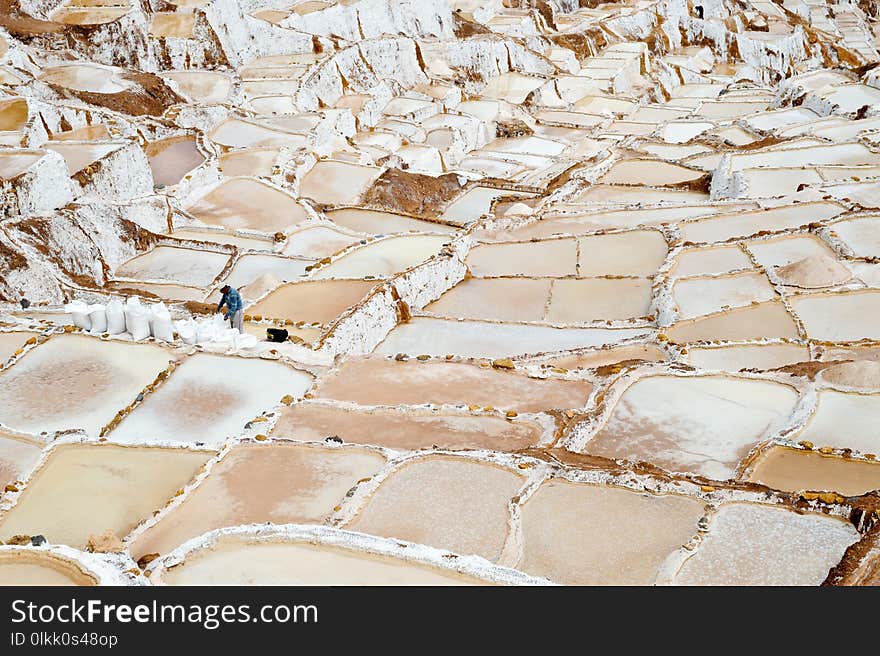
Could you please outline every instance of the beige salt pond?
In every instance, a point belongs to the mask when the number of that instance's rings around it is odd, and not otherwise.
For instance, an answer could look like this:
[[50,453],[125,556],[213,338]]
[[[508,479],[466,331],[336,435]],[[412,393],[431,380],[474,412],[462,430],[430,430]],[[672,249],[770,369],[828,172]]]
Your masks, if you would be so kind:
[[673,287],[673,295],[680,311],[680,317],[684,319],[713,313],[728,307],[739,307],[770,300],[776,298],[776,293],[764,273],[754,272],[745,272],[725,276],[704,278],[694,277],[676,281]]
[[550,277],[576,275],[577,269],[577,242],[573,239],[558,239],[532,243],[533,242],[478,245],[471,249],[466,259],[466,263],[474,276],[493,276],[520,275]]
[[630,360],[642,360],[650,362],[661,362],[666,360],[666,354],[654,344],[637,344],[629,346],[623,346],[607,349],[587,350],[581,353],[548,358],[540,358],[540,362],[569,369],[588,368],[594,368],[612,365]]
[[124,91],[131,88],[134,84],[122,78],[123,69],[89,63],[72,63],[42,69],[41,79],[45,82],[79,91],[106,94],[112,94]]
[[285,255],[318,259],[332,255],[360,241],[362,237],[353,235],[322,225],[300,229],[294,232],[288,237],[287,243],[283,251]]
[[624,160],[616,161],[610,168],[598,181],[603,184],[639,185],[652,186],[671,186],[695,184],[705,175],[704,171],[659,160]]
[[760,345],[738,344],[724,347],[690,347],[688,360],[691,365],[701,369],[714,370],[737,371],[748,369],[768,370],[799,362],[810,361],[809,347],[795,344],[778,344]]
[[499,198],[504,197],[527,198],[536,196],[533,194],[486,187],[476,186],[470,188],[447,205],[440,218],[445,221],[457,225],[464,225],[471,222],[488,213],[493,202]]
[[349,230],[369,234],[377,234],[401,232],[436,232],[449,233],[457,231],[456,227],[436,222],[427,221],[396,213],[358,208],[344,208],[327,212],[327,218]]
[[833,224],[832,228],[857,257],[880,257],[880,217],[871,216],[855,218],[837,222]]
[[624,275],[635,276],[653,276],[667,256],[667,244],[660,231],[650,231],[635,231],[585,237],[579,238],[578,272],[580,276]]
[[300,195],[313,200],[319,203],[331,205],[355,205],[366,190],[382,174],[382,169],[378,168],[331,160],[318,161],[313,168],[303,177],[300,188]]
[[804,234],[800,235],[792,235],[762,240],[749,241],[746,246],[760,265],[766,268],[775,267],[781,267],[808,257],[821,256],[835,257],[834,252],[820,239],[812,235]]
[[272,175],[280,150],[272,148],[254,148],[223,153],[219,158],[219,167],[224,176],[229,177],[250,176],[267,177]]
[[640,493],[620,488],[570,483],[559,479],[551,479],[543,483],[522,507],[523,556],[517,568],[534,575],[544,576],[557,583],[572,585],[652,585],[659,568],[668,555],[692,538],[697,532],[697,522],[704,512],[704,504],[698,500],[676,495],[657,495]]
[[797,326],[781,302],[771,301],[709,315],[695,319],[683,320],[673,325],[666,333],[671,341],[680,343],[719,340],[745,340],[763,338],[798,338]]
[[416,317],[409,322],[398,326],[376,349],[375,353],[387,355],[402,353],[440,356],[451,354],[467,357],[481,357],[498,358],[558,351],[611,344],[627,339],[646,335],[646,329],[562,328],[538,325],[493,323],[474,321],[463,321]]
[[178,239],[187,240],[205,241],[211,243],[226,244],[235,246],[241,250],[258,250],[267,251],[274,249],[274,242],[269,239],[262,239],[254,237],[242,236],[219,230],[201,229],[203,230],[189,229],[173,230],[170,236]]
[[828,456],[816,452],[778,446],[774,446],[762,453],[755,461],[747,478],[751,481],[784,491],[799,492],[810,490],[834,491],[844,496],[858,496],[870,491],[880,489],[880,463],[855,460],[838,456]]
[[814,203],[802,203],[767,209],[742,212],[689,221],[682,224],[681,231],[683,240],[696,243],[725,241],[736,237],[743,238],[765,231],[774,232],[802,226],[832,218],[842,213],[845,208],[833,202],[818,202]]
[[489,279],[471,278],[463,281],[445,293],[437,300],[426,306],[425,310],[438,316],[475,319],[519,321],[540,321],[544,318],[550,294],[552,279],[493,278]]
[[296,149],[307,145],[309,139],[303,134],[278,129],[258,123],[231,118],[222,123],[208,135],[211,141],[226,148],[244,148],[261,147],[282,148],[286,147]]
[[168,71],[162,73],[162,77],[176,85],[182,93],[197,102],[209,104],[222,103],[228,98],[231,88],[232,80],[230,75],[218,72],[197,70],[186,70],[184,71]]
[[474,416],[467,414],[428,414],[392,409],[375,410],[340,408],[314,403],[301,403],[283,410],[271,436],[307,441],[319,441],[334,434],[346,442],[380,446],[397,450],[429,449],[435,446],[444,449],[484,449],[500,451],[514,451],[534,446],[541,438],[542,429],[539,425],[526,421],[505,419],[492,416]]
[[136,558],[148,553],[167,553],[188,540],[214,529],[242,524],[275,523],[323,523],[345,496],[346,492],[360,480],[374,475],[385,465],[385,458],[373,452],[355,447],[327,448],[273,442],[261,444],[242,444],[235,447],[213,466],[208,477],[189,493],[182,503],[172,509],[133,541],[129,549]]
[[27,340],[38,337],[36,333],[24,332],[0,332],[0,366],[6,363],[18,349],[22,348]]
[[[578,408],[584,406],[593,388],[590,382],[532,378],[521,374],[463,363],[439,361],[433,362],[408,361],[404,362],[382,359],[355,359],[345,361],[339,368],[321,378],[314,394],[317,398],[334,399],[366,405],[433,404],[467,404],[490,405],[503,410],[515,409],[520,412],[538,412],[551,408]],[[372,380],[372,385],[362,385],[363,380]]]
[[263,411],[272,409],[284,395],[299,397],[311,386],[312,379],[310,375],[280,363],[252,358],[236,358],[207,354],[197,354],[188,358],[160,388],[145,397],[144,401],[112,432],[113,440],[125,442],[135,442],[143,440],[158,440],[191,443],[217,444],[226,438],[243,432],[245,423]]
[[40,457],[41,448],[37,445],[19,437],[5,434],[0,431],[0,488],[19,480],[23,480]]
[[[306,274],[305,267],[312,263],[308,260],[295,259],[281,256],[252,254],[242,256],[237,260],[229,274],[224,278],[223,282],[237,288],[249,285],[263,275],[269,274],[280,282],[294,281]],[[219,294],[215,300],[219,300]]]
[[647,461],[671,471],[696,473],[719,480],[732,479],[739,463],[754,445],[770,436],[786,424],[798,398],[795,388],[773,382],[721,376],[673,377],[675,376],[645,376],[629,386],[617,402],[608,420],[583,449],[591,454],[633,461]]
[[0,151],[0,179],[12,179],[23,173],[44,156],[44,152],[36,150],[25,150],[13,149],[15,150]]
[[120,142],[114,143],[84,143],[72,141],[62,141],[58,142],[47,142],[44,147],[59,153],[64,158],[70,175],[74,175],[93,163],[120,149],[124,145]]
[[35,550],[0,551],[0,586],[93,586],[97,584],[96,578],[87,572],[78,564],[71,560],[44,551]]
[[880,435],[876,427],[876,420],[880,411],[880,394],[859,394],[826,389],[819,391],[817,408],[804,429],[793,439],[810,441],[817,447],[828,446],[836,448],[847,448],[874,454],[880,453]]
[[605,278],[575,280],[565,279],[553,281],[550,303],[545,320],[553,323],[568,324],[586,323],[602,320],[620,320],[646,317],[649,313],[652,297],[651,280],[642,278],[606,279]]
[[671,272],[672,276],[681,277],[718,274],[744,269],[752,269],[752,264],[745,252],[738,246],[729,246],[689,249],[682,250],[675,258],[675,264]]
[[282,191],[252,178],[232,178],[225,181],[204,196],[188,209],[191,214],[208,225],[215,225],[238,229],[242,228],[271,233],[286,230],[302,222],[307,216],[305,210],[293,197]]
[[448,550],[461,555],[476,554],[495,562],[500,555],[508,534],[508,503],[526,481],[523,477],[499,466],[463,458],[438,456],[419,459],[406,464],[383,481],[354,520],[345,525],[346,529],[380,536],[405,540]]
[[674,584],[682,585],[820,585],[826,577],[830,568],[838,563],[847,547],[858,539],[859,535],[853,526],[843,519],[816,514],[800,514],[784,508],[743,503],[733,503],[722,506],[714,516],[709,530],[692,556],[685,560],[674,578]]
[[319,281],[307,281],[283,285],[249,308],[248,312],[253,315],[323,324],[329,323],[347,309],[360,301],[377,283],[373,281],[351,280],[321,280]]
[[795,312],[803,322],[807,333],[813,339],[832,341],[858,341],[862,339],[880,339],[880,324],[867,318],[880,316],[880,291],[869,290],[840,294],[828,294],[806,295],[793,297],[791,302]]
[[159,245],[146,253],[129,260],[116,269],[115,276],[150,281],[163,281],[179,283],[189,286],[206,287],[223,271],[229,260],[229,254]]
[[170,585],[317,585],[323,586],[366,585],[486,585],[483,581],[440,568],[354,550],[306,543],[265,541],[254,543],[227,540],[210,550],[202,551],[188,557],[185,562],[162,573],[161,581]]
[[37,347],[13,367],[0,373],[0,422],[16,431],[35,433],[80,428],[94,436],[121,409],[131,403],[140,391],[166,367],[171,359],[170,352],[156,346],[104,341],[83,336],[58,336]]
[[191,480],[210,457],[211,453],[172,449],[71,444],[54,448],[45,463],[35,472],[15,505],[0,518],[0,538],[5,539],[18,534],[31,535],[42,534],[51,542],[83,548],[90,536],[110,530],[122,538],[139,522],[148,517]]
[[148,158],[153,175],[154,183],[169,186],[176,185],[190,171],[203,163],[205,159],[196,146],[195,138],[188,136],[181,136],[153,142],[146,145],[145,152]]
[[111,282],[107,284],[108,289],[127,295],[134,293],[144,298],[155,296],[161,299],[176,301],[204,301],[206,291],[202,288],[183,285],[156,283],[157,284],[123,281],[121,282]]
[[316,279],[337,278],[355,278],[388,276],[407,269],[423,262],[439,252],[443,245],[449,241],[449,236],[423,235],[392,237],[371,242],[353,250],[317,270],[312,276]]

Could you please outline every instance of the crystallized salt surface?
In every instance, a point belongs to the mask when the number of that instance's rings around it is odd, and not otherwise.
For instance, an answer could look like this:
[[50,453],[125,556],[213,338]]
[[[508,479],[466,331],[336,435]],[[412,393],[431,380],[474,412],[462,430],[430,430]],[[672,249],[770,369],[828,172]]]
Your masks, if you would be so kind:
[[681,585],[819,585],[826,577],[830,568],[838,563],[846,548],[859,538],[857,531],[845,520],[814,514],[799,514],[788,509],[748,504],[735,503],[722,506],[714,517],[709,532],[703,539],[695,554],[685,561],[675,578],[675,583]]
[[454,318],[514,321],[540,321],[544,319],[550,293],[551,279],[497,278],[486,279],[470,278],[463,281],[443,294],[438,300],[426,306],[426,311],[439,316]]
[[[520,412],[535,412],[553,408],[575,408],[584,406],[592,390],[592,384],[587,381],[569,381],[557,379],[539,379],[498,369],[484,368],[471,364],[448,362],[400,362],[382,359],[352,359],[346,361],[336,370],[322,377],[314,393],[316,397],[349,401],[365,405],[432,404],[467,404],[490,405],[503,410],[513,409]],[[363,379],[372,381],[372,385],[362,385]]]
[[197,148],[195,139],[188,136],[176,137],[150,143],[145,147],[145,152],[149,159],[150,166],[155,184],[169,186],[178,184],[184,175],[205,161],[204,157]]
[[728,276],[705,278],[691,278],[676,281],[673,288],[673,294],[680,311],[681,318],[690,318],[713,313],[725,308],[747,306],[755,302],[769,301],[775,298],[776,294],[765,275],[757,272],[748,272]]
[[577,484],[555,479],[544,482],[522,507],[523,557],[517,567],[530,574],[544,576],[558,583],[577,585],[649,585],[653,583],[659,567],[670,553],[692,538],[697,530],[697,522],[704,512],[703,502],[683,496],[642,494],[619,488]]
[[418,264],[438,253],[444,243],[448,242],[449,238],[445,236],[420,235],[389,238],[369,243],[348,253],[331,263],[322,267],[312,277],[317,279],[332,278],[361,278],[367,276],[387,276],[402,271]]
[[129,260],[115,270],[115,276],[143,280],[174,282],[199,287],[208,286],[221,272],[229,260],[229,254],[166,246],[158,246],[148,252]]
[[775,446],[758,456],[747,479],[777,489],[795,492],[806,490],[825,490],[834,491],[845,496],[858,496],[880,488],[880,463],[863,461],[785,447]]
[[0,518],[0,540],[19,534],[30,535],[42,534],[51,542],[83,548],[90,536],[110,530],[122,538],[141,520],[147,518],[193,478],[197,471],[211,457],[210,453],[170,449],[77,444],[61,446],[53,450],[48,460],[33,476],[15,506]]
[[835,223],[833,229],[852,251],[858,257],[880,257],[880,217],[869,217],[849,219]]
[[272,436],[303,440],[319,441],[334,435],[347,442],[374,445],[403,450],[431,448],[435,446],[445,449],[485,449],[501,451],[513,451],[533,446],[540,440],[542,431],[539,425],[526,421],[507,419],[495,416],[474,416],[466,414],[419,414],[413,411],[387,410],[344,409],[321,404],[300,403],[284,410],[272,432]]
[[237,445],[215,465],[206,479],[177,506],[133,542],[130,551],[137,557],[149,553],[167,553],[185,541],[216,528],[246,524],[322,523],[358,481],[373,476],[386,462],[381,455],[355,447],[335,448],[317,448],[285,443],[264,443]]
[[732,478],[739,462],[753,446],[785,425],[798,397],[793,388],[773,382],[717,376],[682,377],[664,376],[650,376],[638,380],[626,390],[616,404],[609,420],[587,444],[585,450],[592,454],[633,461],[647,461],[671,471],[690,472],[721,480]]
[[855,449],[867,453],[877,454],[880,450],[880,434],[877,430],[877,418],[880,411],[880,394],[845,393],[832,390],[821,390],[818,394],[818,407],[808,422],[805,429],[796,439],[812,441],[817,447],[826,446]]
[[702,369],[734,371],[745,369],[768,370],[799,362],[810,361],[810,352],[808,347],[794,344],[781,344],[759,345],[740,344],[730,346],[710,348],[693,347],[689,351],[689,364]]
[[312,376],[281,363],[251,358],[235,358],[206,354],[196,354],[185,361],[164,384],[151,393],[112,433],[113,439],[126,442],[155,439],[178,442],[216,444],[228,437],[242,433],[245,423],[265,410],[271,409],[284,395],[301,396],[312,384]]
[[374,281],[348,280],[329,280],[307,281],[283,285],[255,304],[247,309],[250,314],[255,315],[324,324],[329,323],[347,309],[360,301],[378,283]]
[[508,533],[508,503],[521,487],[525,479],[516,474],[496,466],[462,458],[432,457],[409,463],[389,477],[370,498],[355,520],[344,526],[348,530],[401,539],[449,550],[462,555],[476,554],[494,561],[499,557]]
[[812,235],[799,235],[793,236],[787,235],[783,237],[748,242],[747,247],[761,266],[768,267],[781,267],[811,256],[824,255],[833,258],[834,253],[823,241]]
[[880,390],[880,362],[867,360],[862,360],[834,365],[822,371],[819,376],[824,383],[828,383],[847,386],[865,390]]
[[32,433],[80,428],[95,436],[120,409],[133,402],[135,398],[171,361],[171,352],[153,345],[135,345],[123,342],[103,341],[83,336],[57,336],[36,348],[13,367],[0,373],[0,422],[14,430]]
[[557,277],[577,274],[577,242],[571,238],[561,240],[551,240],[535,243],[489,244],[476,246],[469,252],[466,262],[473,276],[495,276],[516,275]]
[[320,203],[340,205],[349,205],[356,204],[363,193],[382,173],[382,169],[335,161],[326,160],[317,162],[314,166],[303,178],[300,189],[300,195]]
[[862,339],[880,339],[880,323],[873,321],[865,321],[866,317],[880,317],[880,291],[866,291],[843,294],[806,296],[798,296],[791,299],[794,310],[803,322],[807,333],[813,339],[832,341],[858,341]]
[[490,323],[424,318],[414,318],[408,323],[400,325],[378,346],[375,352],[379,354],[394,354],[398,353],[438,355],[453,354],[469,357],[490,357],[495,358],[609,344],[647,333],[640,329],[556,328],[544,326]]
[[672,275],[679,277],[725,273],[736,270],[753,268],[748,257],[739,246],[724,246],[682,250],[675,258],[675,265],[672,270]]
[[18,551],[0,553],[0,586],[92,586],[96,584],[95,579],[83,572],[81,568],[74,563],[52,555],[35,550],[26,553]]
[[618,320],[645,317],[649,312],[652,296],[652,288],[650,279],[640,278],[612,279],[601,278],[575,280],[571,279],[555,280],[552,287],[550,303],[546,317],[547,321],[564,324],[585,323],[600,320]]
[[0,334],[0,365],[4,364],[18,349],[24,346],[26,341],[31,338],[37,336],[33,333],[21,332],[5,332]]
[[[309,265],[309,261],[269,255],[244,255],[238,259],[230,272],[223,282],[237,288],[249,285],[262,275],[269,274],[283,282],[294,281],[306,274],[305,267]],[[219,294],[216,300],[219,300]]]
[[372,234],[386,234],[396,232],[418,231],[423,232],[440,232],[447,233],[454,232],[457,228],[440,223],[422,220],[404,215],[367,209],[355,208],[345,208],[328,212],[327,217],[337,224],[354,231]]
[[580,276],[624,275],[635,276],[652,276],[663,262],[667,254],[667,243],[659,231],[632,231],[614,234],[583,237],[579,239],[578,270]]
[[284,250],[285,255],[309,258],[321,258],[333,255],[351,245],[358,243],[362,238],[346,234],[335,229],[319,225],[319,226],[297,230],[290,235]]
[[719,340],[743,340],[763,338],[798,338],[797,326],[781,302],[772,301],[734,309],[694,319],[688,319],[677,322],[667,332],[669,339],[678,343]]
[[654,344],[637,344],[630,346],[623,346],[606,349],[586,350],[580,353],[547,358],[541,358],[541,362],[568,369],[587,368],[593,368],[616,364],[624,361],[641,360],[652,362],[660,362],[666,360],[666,354]]
[[195,204],[187,209],[191,214],[206,224],[238,229],[242,228],[271,233],[292,228],[306,218],[305,210],[293,197],[282,191],[259,181],[249,178],[233,178],[227,180],[204,196]]
[[229,540],[211,549],[198,552],[188,557],[185,562],[164,572],[163,580],[171,585],[390,585],[482,585],[482,581],[437,568],[373,554],[321,545],[299,543],[262,542],[258,543],[234,542]]
[[0,433],[0,487],[5,487],[6,485],[25,478],[30,470],[40,457],[41,451],[40,447],[29,442]]

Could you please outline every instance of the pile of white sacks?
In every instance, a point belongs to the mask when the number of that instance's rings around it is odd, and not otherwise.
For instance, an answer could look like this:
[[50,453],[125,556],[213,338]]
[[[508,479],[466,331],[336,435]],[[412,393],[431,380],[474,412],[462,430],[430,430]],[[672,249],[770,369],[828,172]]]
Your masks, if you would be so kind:
[[140,341],[152,337],[159,341],[173,342],[175,330],[183,342],[189,344],[213,344],[238,349],[252,348],[257,345],[257,339],[254,335],[240,333],[232,327],[219,315],[197,321],[193,319],[173,322],[167,308],[162,301],[148,307],[142,304],[138,298],[132,296],[123,303],[118,299],[112,299],[106,304],[88,304],[82,301],[73,301],[65,306],[65,311],[71,315],[74,325],[93,334],[130,334],[133,340]]

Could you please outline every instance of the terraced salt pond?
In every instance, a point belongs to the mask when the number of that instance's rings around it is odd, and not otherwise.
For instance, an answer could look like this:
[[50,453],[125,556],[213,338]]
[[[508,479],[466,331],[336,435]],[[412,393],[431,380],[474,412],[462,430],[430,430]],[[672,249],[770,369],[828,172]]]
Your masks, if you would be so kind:
[[41,446],[18,436],[7,435],[0,432],[0,486],[4,487],[24,478],[39,459],[41,452]]
[[11,429],[27,433],[38,433],[83,428],[88,434],[97,435],[118,411],[132,402],[145,386],[153,381],[172,359],[170,352],[153,345],[137,345],[78,336],[60,336],[51,339],[31,352],[13,367],[0,372],[0,423]]
[[344,254],[340,258],[321,268],[312,276],[316,279],[339,278],[361,278],[367,276],[379,277],[391,275],[409,268],[424,261],[439,252],[444,243],[448,243],[448,237],[428,235],[394,237],[375,241]]
[[116,277],[132,278],[147,281],[155,281],[174,282],[196,287],[207,287],[223,271],[229,260],[229,254],[159,245],[146,253],[129,260],[117,268],[115,272]]
[[[646,494],[620,488],[578,484],[559,479],[549,479],[522,506],[523,540],[523,554],[517,568],[534,575],[544,576],[555,582],[573,585],[652,585],[660,567],[668,556],[695,535],[698,519],[704,514],[704,506],[700,501],[683,496]],[[629,518],[626,522],[616,521],[622,516]]]
[[866,394],[842,392],[831,390],[821,390],[818,394],[818,402],[815,412],[807,423],[803,432],[798,435],[797,439],[811,441],[818,447],[825,446],[854,449],[866,453],[877,454],[880,450],[880,437],[874,427],[874,421],[880,408],[880,394]]
[[[167,553],[188,540],[216,528],[255,523],[323,523],[349,490],[360,480],[375,475],[385,465],[385,458],[374,452],[354,447],[336,448],[323,448],[274,442],[261,444],[242,444],[235,447],[213,466],[208,477],[195,488],[181,504],[177,505],[133,541],[131,548],[136,557],[149,553]],[[254,488],[253,481],[260,481],[260,485]]]
[[880,489],[880,463],[857,460],[796,449],[776,446],[767,450],[756,459],[747,479],[777,489],[796,492],[807,490],[830,490],[846,496],[858,496],[870,491]]
[[[436,404],[477,404],[483,406],[491,404],[499,409],[523,412],[537,412],[550,408],[578,408],[585,404],[592,390],[591,382],[581,380],[575,381],[533,378],[520,374],[456,362],[402,362],[375,358],[349,360],[322,378],[314,393],[317,398],[335,399],[365,405]],[[359,380],[371,380],[375,384],[368,386],[360,385]]]
[[747,340],[763,338],[795,338],[799,337],[797,325],[782,303],[777,300],[716,313],[695,319],[685,319],[674,324],[666,333],[671,341],[680,343],[719,340]]
[[799,296],[792,299],[792,307],[804,323],[808,335],[815,339],[831,341],[857,341],[865,338],[872,339],[880,339],[880,325],[872,324],[866,326],[863,320],[865,316],[877,316],[880,311],[880,291],[861,291],[845,294],[821,294],[813,296]]
[[323,324],[329,323],[347,309],[361,300],[377,283],[373,281],[328,279],[317,281],[306,281],[284,285],[278,288],[249,308],[249,314]]
[[412,411],[338,408],[323,404],[301,403],[283,411],[271,436],[309,441],[319,441],[334,435],[346,442],[379,446],[400,450],[428,449],[436,446],[445,449],[488,449],[502,451],[512,451],[533,446],[541,439],[542,430],[539,425],[531,422],[497,417],[447,413],[442,415],[418,414]]
[[270,233],[287,230],[301,222],[306,218],[305,210],[293,197],[282,191],[260,181],[250,178],[232,178],[226,180],[187,209],[190,213],[205,224],[237,229],[242,228]]
[[190,481],[210,457],[210,453],[176,449],[68,444],[54,448],[47,459],[32,476],[16,505],[0,517],[0,538],[5,540],[14,535],[44,535],[50,542],[84,548],[89,537],[110,530],[120,537],[124,536],[140,521],[147,518]]
[[482,581],[453,573],[448,570],[362,552],[307,543],[267,542],[250,543],[227,540],[209,550],[189,556],[185,562],[162,573],[161,581],[169,585],[459,585],[482,585]]
[[523,485],[524,478],[506,469],[463,458],[434,457],[417,460],[407,464],[387,478],[369,498],[355,520],[345,525],[345,529],[386,537],[391,537],[449,550],[462,555],[476,554],[494,562],[499,558],[507,536],[508,503]]
[[114,441],[135,442],[142,440],[161,440],[174,442],[216,444],[231,436],[242,432],[246,423],[264,410],[272,409],[287,394],[298,398],[311,386],[312,378],[309,374],[279,363],[251,358],[238,358],[232,359],[210,354],[197,354],[186,359],[165,383],[148,396],[112,433]]
[[45,552],[26,553],[20,550],[12,551],[2,550],[0,554],[0,586],[92,586],[97,584],[96,578],[88,573],[77,563]]
[[624,391],[604,425],[585,445],[584,450],[592,454],[636,462],[642,460],[654,463],[672,471],[691,472],[720,480],[733,478],[739,463],[753,446],[785,426],[798,398],[797,392],[792,388],[775,382],[719,376],[694,376],[690,377],[648,376],[636,381]]
[[851,524],[841,519],[814,514],[798,514],[784,508],[735,503],[722,506],[713,518],[710,530],[692,556],[684,561],[673,582],[680,585],[819,585],[826,577],[829,569],[839,561],[845,549],[859,538]]

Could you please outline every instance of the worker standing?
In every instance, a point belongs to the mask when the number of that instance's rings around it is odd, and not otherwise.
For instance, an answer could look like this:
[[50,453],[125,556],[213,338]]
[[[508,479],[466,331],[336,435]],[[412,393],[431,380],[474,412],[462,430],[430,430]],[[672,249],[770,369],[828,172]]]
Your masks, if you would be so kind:
[[221,289],[222,297],[217,307],[217,312],[220,312],[222,307],[226,305],[227,310],[223,318],[230,320],[231,327],[237,329],[240,333],[244,333],[243,326],[243,306],[241,297],[237,289],[233,288],[228,285],[224,285]]

